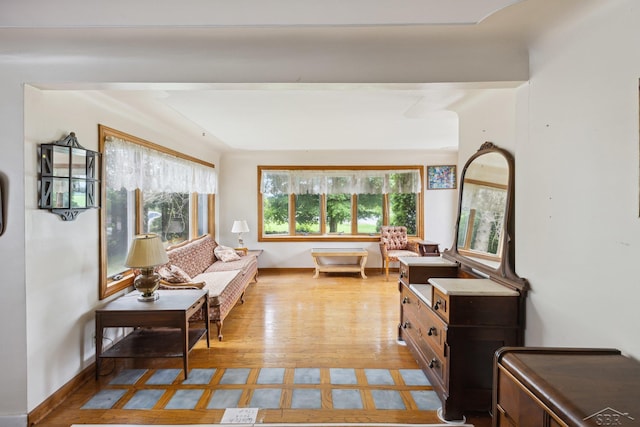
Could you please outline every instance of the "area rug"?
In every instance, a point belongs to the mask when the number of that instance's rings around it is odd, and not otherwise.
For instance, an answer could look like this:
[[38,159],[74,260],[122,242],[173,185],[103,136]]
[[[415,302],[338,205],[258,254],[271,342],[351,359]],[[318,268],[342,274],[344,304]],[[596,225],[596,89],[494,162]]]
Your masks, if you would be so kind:
[[423,372],[418,369],[401,369],[303,368],[215,368],[190,370],[188,379],[184,380],[181,369],[129,369],[121,372],[80,408],[89,410],[94,409],[222,409],[231,408],[369,410],[408,410],[435,411],[442,405]]

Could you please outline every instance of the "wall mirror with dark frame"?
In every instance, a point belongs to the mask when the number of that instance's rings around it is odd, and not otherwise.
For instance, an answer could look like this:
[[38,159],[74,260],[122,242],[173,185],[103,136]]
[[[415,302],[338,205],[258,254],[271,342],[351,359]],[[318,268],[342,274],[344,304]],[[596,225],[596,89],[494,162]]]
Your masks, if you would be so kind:
[[485,142],[476,153],[469,158],[462,171],[461,177],[459,202],[454,245],[451,249],[444,252],[444,257],[460,262],[461,268],[479,273],[501,282],[506,278],[507,285],[520,291],[525,291],[527,286],[526,280],[519,278],[515,272],[514,193],[514,159],[510,153],[490,142]]

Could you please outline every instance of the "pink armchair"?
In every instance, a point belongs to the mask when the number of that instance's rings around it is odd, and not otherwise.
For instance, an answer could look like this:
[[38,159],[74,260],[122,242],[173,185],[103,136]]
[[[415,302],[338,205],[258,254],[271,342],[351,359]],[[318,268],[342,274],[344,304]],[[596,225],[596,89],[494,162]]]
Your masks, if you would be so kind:
[[407,235],[407,228],[404,226],[381,226],[381,232],[380,249],[382,257],[382,263],[385,270],[386,280],[388,280],[389,274],[389,264],[392,262],[397,262],[399,257],[416,257],[421,256],[417,242],[409,241]]

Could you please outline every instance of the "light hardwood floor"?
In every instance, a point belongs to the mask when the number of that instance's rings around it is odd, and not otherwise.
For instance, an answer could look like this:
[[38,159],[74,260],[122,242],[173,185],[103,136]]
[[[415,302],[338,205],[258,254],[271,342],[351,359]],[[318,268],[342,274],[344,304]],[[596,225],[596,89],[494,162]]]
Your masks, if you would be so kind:
[[[306,367],[329,368],[336,367],[400,369],[417,369],[417,364],[407,348],[396,341],[399,317],[399,303],[397,283],[393,280],[387,281],[378,270],[371,270],[366,280],[355,274],[322,274],[316,279],[312,278],[313,270],[291,271],[270,270],[260,272],[259,282],[250,285],[245,295],[245,303],[235,307],[225,321],[223,330],[224,338],[222,342],[212,339],[210,349],[201,341],[190,354],[190,368],[235,367],[251,368],[272,367],[291,368]],[[126,410],[122,409],[92,410],[81,409],[82,405],[106,385],[120,369],[134,367],[181,368],[181,359],[142,360],[105,362],[103,366],[106,373],[97,380],[91,379],[74,392],[57,408],[36,424],[43,427],[63,427],[74,423],[187,424],[215,423],[220,421],[223,412],[204,409],[184,410]],[[292,423],[313,422],[340,423],[364,422],[371,423],[438,423],[435,413],[415,410],[333,410],[329,409],[307,410],[282,410],[261,410],[259,420],[264,423],[288,422]],[[481,427],[490,425],[491,420],[488,414],[469,416],[467,421]]]

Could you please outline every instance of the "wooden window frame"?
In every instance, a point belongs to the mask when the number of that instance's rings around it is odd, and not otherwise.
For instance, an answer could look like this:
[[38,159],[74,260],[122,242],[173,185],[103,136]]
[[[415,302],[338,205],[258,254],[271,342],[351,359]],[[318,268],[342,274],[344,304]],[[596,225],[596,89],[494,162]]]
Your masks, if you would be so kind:
[[[134,274],[131,269],[125,271],[117,277],[107,277],[106,203],[99,211],[99,275],[99,299],[104,299],[133,285]],[[163,153],[210,167],[215,169],[215,165],[176,151],[114,129],[99,124],[99,151],[104,157],[106,138],[110,136]],[[137,189],[134,192],[134,234],[141,234],[143,227],[143,195],[141,190]],[[198,193],[191,193],[190,201],[192,208],[190,239],[197,237],[198,202]],[[208,213],[207,211],[208,234],[215,236],[215,194],[208,194]],[[106,179],[103,179],[100,184],[101,200],[106,201]],[[106,161],[101,161],[101,176],[106,177]]]
[[[352,234],[326,234],[326,221],[324,217],[324,209],[326,205],[326,195],[321,194],[321,234],[298,235],[295,231],[295,194],[289,194],[289,235],[264,236],[263,231],[263,199],[261,191],[261,183],[262,171],[279,170],[369,170],[373,171],[388,170],[416,170],[420,172],[421,190],[417,195],[416,218],[416,233],[414,237],[418,237],[424,235],[424,192],[425,188],[424,173],[424,167],[420,165],[383,166],[283,166],[268,166],[258,165],[257,181],[258,205],[258,242],[296,242],[309,241],[348,242],[352,241],[365,242],[379,241],[381,235],[357,234],[357,195],[352,195],[352,215],[351,228]],[[383,201],[382,212],[383,224],[387,225],[389,221],[389,195],[383,193]]]

